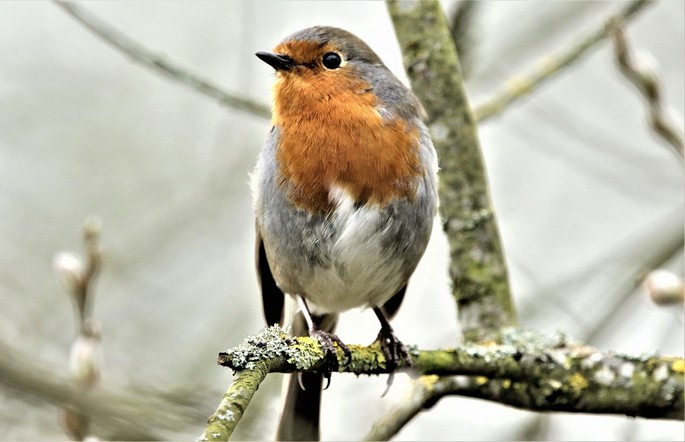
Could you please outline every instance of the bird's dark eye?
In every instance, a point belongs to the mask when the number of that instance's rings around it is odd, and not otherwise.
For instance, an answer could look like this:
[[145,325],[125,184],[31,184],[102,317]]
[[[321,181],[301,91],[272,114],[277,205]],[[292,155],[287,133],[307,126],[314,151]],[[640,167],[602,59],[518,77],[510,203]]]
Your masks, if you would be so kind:
[[324,54],[322,61],[323,65],[328,69],[336,69],[342,64],[342,60],[339,54],[332,52]]

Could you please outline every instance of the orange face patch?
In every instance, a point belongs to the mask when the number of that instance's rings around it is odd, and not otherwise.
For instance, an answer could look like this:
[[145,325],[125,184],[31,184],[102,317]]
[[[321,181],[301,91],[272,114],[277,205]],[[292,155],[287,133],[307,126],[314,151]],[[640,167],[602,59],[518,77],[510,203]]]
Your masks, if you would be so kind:
[[[360,203],[383,203],[394,197],[412,198],[415,194],[415,178],[423,173],[418,156],[418,129],[401,120],[384,120],[376,109],[377,101],[369,83],[362,79],[350,68],[331,70],[303,67],[279,73],[274,89],[274,111],[273,122],[280,128],[280,139],[276,154],[283,182],[288,182],[288,198],[297,205],[316,211],[326,212],[334,208],[328,194],[333,186],[341,187]],[[305,61],[292,52],[285,52],[278,46],[276,52],[286,53],[299,62]],[[318,54],[329,51],[316,45]],[[307,52],[306,42],[297,42]],[[288,49],[293,50],[291,42]]]

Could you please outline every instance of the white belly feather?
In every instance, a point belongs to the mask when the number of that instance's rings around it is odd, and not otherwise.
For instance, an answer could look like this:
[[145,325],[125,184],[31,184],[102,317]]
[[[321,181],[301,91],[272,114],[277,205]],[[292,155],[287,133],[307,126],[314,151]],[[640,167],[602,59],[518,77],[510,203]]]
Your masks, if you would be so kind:
[[316,268],[313,277],[301,282],[311,310],[316,313],[322,313],[345,310],[357,307],[379,306],[383,304],[399,290],[404,281],[401,270],[403,260],[399,257],[388,256],[388,250],[384,248],[383,235],[384,227],[380,220],[381,214],[377,206],[371,205],[356,207],[353,199],[341,188],[333,186],[328,197],[338,205],[332,220],[338,235],[330,250],[331,266]]

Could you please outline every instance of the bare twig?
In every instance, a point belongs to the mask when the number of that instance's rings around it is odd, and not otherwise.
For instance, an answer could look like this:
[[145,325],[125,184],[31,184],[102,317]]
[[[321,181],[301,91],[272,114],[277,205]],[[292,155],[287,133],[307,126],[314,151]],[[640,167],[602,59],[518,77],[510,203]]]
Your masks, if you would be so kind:
[[262,118],[270,118],[271,113],[269,107],[249,99],[226,92],[218,86],[197,74],[166,59],[140,44],[125,34],[89,13],[75,3],[53,0],[56,5],[60,7],[96,35],[134,61],[143,65],[205,95],[217,100],[220,104],[240,110]]
[[417,415],[428,407],[432,397],[442,397],[444,394],[444,386],[447,378],[442,378],[435,375],[426,375],[419,378],[413,382],[407,396],[385,415],[375,422],[369,432],[364,438],[365,441],[386,441],[391,439],[395,435]]
[[607,249],[591,260],[587,260],[580,269],[564,278],[557,279],[552,283],[538,287],[533,294],[522,301],[519,305],[519,310],[523,319],[531,318],[541,310],[555,309],[564,311],[572,316],[583,328],[575,335],[586,342],[596,342],[602,334],[608,331],[613,324],[605,315],[589,315],[579,311],[569,299],[568,291],[560,288],[573,286],[577,281],[588,280],[598,275],[597,269],[602,269],[601,276],[612,278],[612,287],[602,295],[605,311],[618,313],[623,305],[633,294],[637,285],[652,270],[663,266],[677,256],[682,256],[685,236],[682,226],[682,206],[669,212],[663,217],[646,224],[639,230],[631,233],[614,247]]
[[197,405],[178,405],[158,395],[134,393],[128,388],[121,386],[114,388],[101,385],[85,394],[72,380],[72,376],[62,372],[35,354],[28,354],[0,339],[0,385],[22,393],[18,396],[30,400],[37,399],[54,404],[59,407],[69,407],[79,413],[87,413],[99,435],[107,440],[169,440],[183,428],[201,419]]
[[474,62],[476,58],[476,44],[477,40],[475,36],[476,32],[477,19],[483,3],[476,0],[462,0],[456,4],[451,14],[450,27],[450,32],[459,56],[460,65],[462,70],[463,78],[468,79],[474,67]]
[[[83,237],[85,252],[85,260],[71,252],[59,252],[54,259],[54,265],[58,278],[64,283],[64,287],[72,297],[76,308],[75,322],[79,331],[72,345],[70,355],[70,367],[72,378],[82,394],[96,386],[100,379],[101,365],[100,353],[101,349],[101,337],[98,325],[92,316],[93,294],[93,286],[101,265],[101,253],[99,239],[101,228],[101,222],[98,217],[92,216],[86,219],[83,229]],[[91,418],[88,413],[68,405],[63,408],[62,416],[65,429],[71,438],[75,440],[83,440],[89,435]]]
[[650,124],[655,133],[671,145],[680,156],[684,156],[685,142],[683,138],[683,129],[678,127],[675,122],[671,120],[665,111],[668,107],[664,102],[661,82],[654,71],[645,63],[641,61],[638,55],[634,54],[629,45],[624,31],[619,21],[612,21],[607,26],[607,32],[611,35],[616,59],[621,71],[637,88],[647,101]]
[[526,74],[518,74],[507,80],[501,90],[492,97],[480,103],[474,104],[474,114],[477,121],[481,122],[500,114],[505,108],[537,89],[545,82],[563,69],[577,61],[598,43],[608,36],[607,24],[615,21],[624,22],[633,17],[646,6],[653,2],[645,0],[634,0],[629,3],[618,13],[605,21],[593,31],[585,35],[574,44],[558,53],[545,57],[538,62],[536,68]]

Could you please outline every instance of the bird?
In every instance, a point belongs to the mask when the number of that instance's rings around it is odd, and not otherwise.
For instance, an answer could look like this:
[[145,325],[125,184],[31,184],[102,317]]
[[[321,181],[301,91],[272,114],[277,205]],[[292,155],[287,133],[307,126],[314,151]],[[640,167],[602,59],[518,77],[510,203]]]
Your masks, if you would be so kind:
[[[397,78],[367,44],[352,33],[336,27],[314,26],[295,32],[281,41],[272,51],[259,51],[255,55],[274,69],[271,127],[252,174],[256,236],[256,264],[264,315],[268,325],[284,323],[286,296],[292,297],[299,308],[291,319],[291,334],[316,338],[334,362],[336,344],[349,357],[349,349],[334,332],[340,313],[357,308],[372,308],[381,325],[378,338],[391,370],[403,362],[410,366],[412,359],[389,323],[402,303],[408,283],[426,249],[437,210],[437,156],[425,123],[425,110],[410,89]],[[320,401],[324,377],[330,382],[330,372],[290,374],[287,380],[285,398],[276,433],[277,440],[319,440]]]

